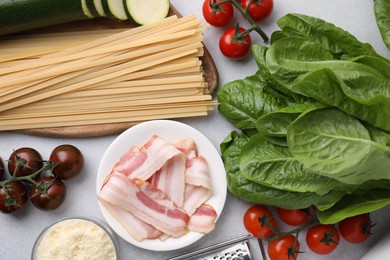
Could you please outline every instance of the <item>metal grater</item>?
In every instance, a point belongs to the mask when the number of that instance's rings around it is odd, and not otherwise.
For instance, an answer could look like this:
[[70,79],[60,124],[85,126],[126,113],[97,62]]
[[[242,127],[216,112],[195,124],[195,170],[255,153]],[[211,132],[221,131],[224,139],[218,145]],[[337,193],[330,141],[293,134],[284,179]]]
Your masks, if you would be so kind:
[[168,259],[166,260],[228,260],[252,260],[251,255],[248,244],[248,239],[253,236],[247,235],[245,236],[233,239],[220,243],[201,249],[188,253]]
[[228,248],[218,252],[199,258],[199,259],[206,260],[212,260],[216,259],[221,260],[251,260],[251,256],[247,242],[242,242],[240,243],[232,246]]

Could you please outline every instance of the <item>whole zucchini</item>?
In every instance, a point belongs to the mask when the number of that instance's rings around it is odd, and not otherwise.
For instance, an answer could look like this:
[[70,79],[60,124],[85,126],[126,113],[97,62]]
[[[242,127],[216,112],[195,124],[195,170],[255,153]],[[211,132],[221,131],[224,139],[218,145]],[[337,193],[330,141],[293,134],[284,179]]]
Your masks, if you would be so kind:
[[0,0],[0,35],[4,35],[47,26],[60,24],[68,22],[77,21],[105,16],[119,20],[128,20],[135,21],[139,24],[144,24],[154,22],[167,16],[170,4],[169,0],[136,1],[116,0]]
[[[41,27],[86,19],[93,17],[86,6],[86,2],[81,0],[0,0],[0,35],[3,35]],[[83,8],[83,2],[85,3]]]

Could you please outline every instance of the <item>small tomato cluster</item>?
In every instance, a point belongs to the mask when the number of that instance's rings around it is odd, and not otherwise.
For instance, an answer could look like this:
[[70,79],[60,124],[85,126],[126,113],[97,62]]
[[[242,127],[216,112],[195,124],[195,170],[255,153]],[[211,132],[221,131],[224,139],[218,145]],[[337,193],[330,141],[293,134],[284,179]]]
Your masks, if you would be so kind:
[[299,253],[303,253],[300,251],[300,243],[298,239],[298,233],[306,228],[306,243],[310,250],[317,254],[324,255],[331,253],[338,245],[341,237],[345,240],[351,243],[361,243],[365,241],[371,233],[371,229],[373,226],[369,213],[354,216],[343,220],[337,224],[320,224],[314,215],[312,208],[292,210],[276,208],[276,212],[280,220],[290,226],[299,227],[289,231],[281,233],[277,231],[277,222],[270,208],[262,205],[252,205],[245,213],[243,219],[244,226],[247,231],[255,237],[260,238],[264,238],[268,240],[268,254],[271,260],[278,259],[297,259]]
[[255,31],[260,34],[264,41],[268,41],[268,36],[263,31],[257,23],[269,16],[273,9],[273,0],[241,0],[237,2],[236,0],[205,0],[202,8],[202,12],[205,19],[210,25],[217,27],[222,27],[227,25],[232,19],[236,8],[245,18],[249,22],[251,26],[249,29],[244,29],[237,24],[236,26],[230,27],[224,31],[220,38],[219,43],[220,50],[224,56],[234,59],[241,59],[248,53],[251,46],[251,38],[249,34],[251,31]]
[[34,149],[29,147],[19,148],[12,153],[7,161],[10,178],[3,180],[5,173],[4,164],[0,157],[0,212],[8,214],[16,213],[22,210],[29,198],[33,205],[40,210],[53,210],[62,205],[66,195],[66,187],[63,181],[78,175],[81,171],[84,163],[84,158],[79,149],[72,145],[65,144],[56,147],[51,153],[49,161],[44,161],[40,153]]

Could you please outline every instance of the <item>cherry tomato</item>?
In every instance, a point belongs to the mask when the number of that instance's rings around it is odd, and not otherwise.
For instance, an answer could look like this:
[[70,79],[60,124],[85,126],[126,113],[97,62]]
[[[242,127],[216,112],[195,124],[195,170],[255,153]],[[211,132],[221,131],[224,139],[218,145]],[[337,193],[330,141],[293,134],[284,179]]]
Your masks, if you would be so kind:
[[61,180],[56,178],[52,176],[46,176],[36,181],[40,185],[37,187],[32,187],[31,192],[30,199],[34,206],[42,210],[52,210],[56,209],[61,206],[66,196],[66,186]]
[[16,167],[16,163],[23,161],[21,160],[25,160],[25,166],[21,167],[19,167],[16,171],[16,176],[18,177],[30,175],[32,174],[43,167],[43,162],[42,157],[39,152],[32,148],[26,147],[22,148],[20,148],[16,150],[10,155],[8,163],[8,170],[11,175],[13,175],[15,171]]
[[221,2],[221,0],[205,0],[203,4],[202,10],[204,18],[209,24],[214,26],[217,27],[222,27],[228,24],[232,19],[234,13],[234,9],[231,3],[230,2],[226,2],[222,4],[219,6],[218,10],[214,10],[213,8],[214,2]]
[[51,153],[50,157],[50,161],[54,163],[59,163],[53,170],[53,175],[63,180],[71,178],[79,174],[81,171],[84,164],[84,158],[82,154],[79,149],[72,145],[66,144],[56,147]]
[[254,205],[249,208],[245,213],[243,219],[244,226],[249,233],[256,237],[261,238],[265,238],[270,236],[273,232],[276,226],[276,222],[271,211],[267,207],[259,205]]
[[0,156],[0,180],[2,180],[4,175],[4,165],[2,160]]
[[248,11],[249,15],[256,21],[260,21],[264,19],[270,15],[273,9],[273,0],[261,0],[257,1],[247,0],[241,0],[241,6],[244,10],[245,9],[249,6]]
[[300,210],[302,209],[292,210],[285,209],[279,208],[277,208],[277,213],[281,220],[285,223],[291,226],[299,226],[305,223],[307,220],[309,216],[308,211],[307,213],[306,209]]
[[[5,187],[0,186],[0,211],[7,214],[10,214],[19,212],[24,206],[27,200],[27,191],[25,187],[21,182],[17,181],[13,181],[6,184]],[[7,193],[5,189],[7,189],[9,196],[7,196]]]
[[324,225],[320,224],[309,228],[306,234],[306,241],[309,248],[314,252],[318,254],[324,255],[330,253],[337,247],[340,240],[340,236],[337,228],[333,225]]
[[300,246],[299,242],[295,236],[290,234],[290,235],[283,236],[277,239],[273,240],[268,243],[268,254],[271,260],[286,260],[297,259],[298,254],[299,252]]
[[363,214],[351,217],[343,220],[339,222],[339,231],[342,237],[347,241],[353,243],[361,243],[365,241],[369,236],[371,233],[371,229],[372,225],[370,217],[371,216],[367,213],[368,214]]
[[[237,42],[233,42],[236,34],[236,28],[237,27],[233,26],[224,31],[220,38],[219,45],[221,51],[223,55],[229,58],[236,59],[240,59],[242,58],[248,53],[251,46],[251,39],[249,34],[245,35],[242,40],[238,40]],[[246,30],[240,26],[238,32],[242,33]]]

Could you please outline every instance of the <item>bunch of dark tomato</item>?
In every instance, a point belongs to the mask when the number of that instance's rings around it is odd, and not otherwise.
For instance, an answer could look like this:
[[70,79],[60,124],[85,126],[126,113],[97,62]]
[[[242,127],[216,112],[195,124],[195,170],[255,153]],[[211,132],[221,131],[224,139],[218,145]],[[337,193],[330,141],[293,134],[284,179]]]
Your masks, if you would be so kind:
[[[84,158],[79,149],[72,145],[68,144],[63,144],[53,149],[48,160],[43,160],[41,154],[33,148],[25,147],[14,150],[7,161],[3,162],[0,157],[0,212],[5,213],[15,213],[21,211],[29,199],[35,207],[41,210],[54,210],[61,206],[66,196],[66,187],[63,181],[71,178],[79,174],[82,170],[84,162]],[[9,176],[7,179],[6,174],[5,165],[7,165]]]

